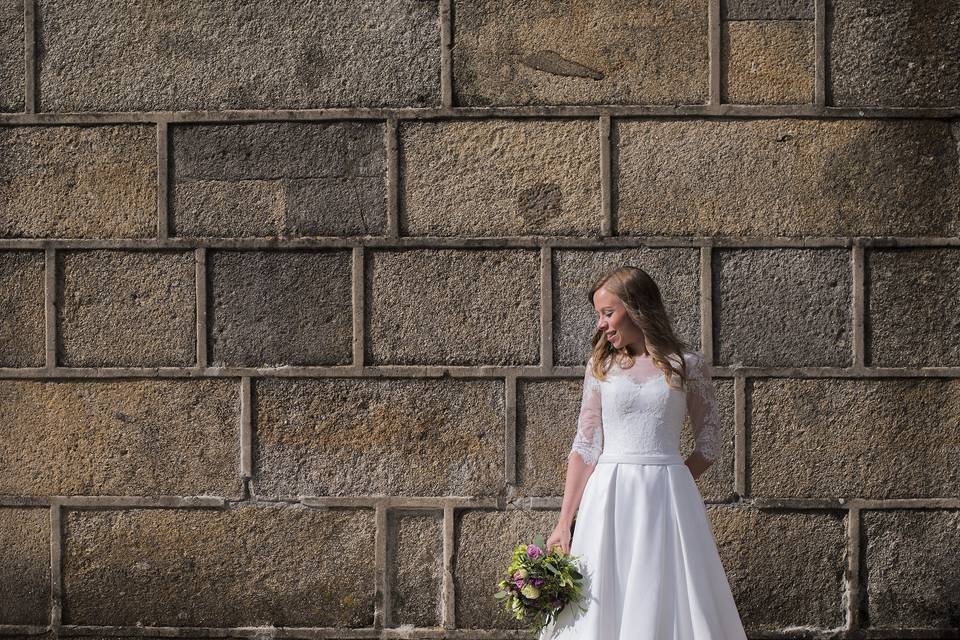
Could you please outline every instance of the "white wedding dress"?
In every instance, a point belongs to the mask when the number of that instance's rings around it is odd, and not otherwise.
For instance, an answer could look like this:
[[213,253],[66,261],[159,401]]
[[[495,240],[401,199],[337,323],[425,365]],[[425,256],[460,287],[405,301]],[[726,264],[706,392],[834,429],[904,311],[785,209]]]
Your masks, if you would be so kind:
[[587,365],[577,432],[570,455],[580,455],[587,464],[597,463],[584,488],[569,552],[580,559],[584,575],[585,613],[570,605],[541,633],[540,640],[744,640],[746,636],[721,562],[699,490],[679,451],[682,424],[688,412],[698,452],[713,461],[720,451],[720,427],[709,365],[698,351],[683,354],[690,379],[687,391],[668,386],[664,373],[645,355],[626,369],[613,363],[602,382],[593,375],[591,363]]

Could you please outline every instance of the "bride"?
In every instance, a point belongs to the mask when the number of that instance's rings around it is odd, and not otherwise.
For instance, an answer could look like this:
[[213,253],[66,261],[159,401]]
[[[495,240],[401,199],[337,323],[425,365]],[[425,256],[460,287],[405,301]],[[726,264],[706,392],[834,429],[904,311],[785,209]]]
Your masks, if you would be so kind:
[[[543,630],[540,640],[745,640],[745,634],[695,480],[714,462],[720,450],[720,429],[709,363],[675,336],[656,284],[644,270],[627,266],[611,271],[587,293],[599,317],[584,378],[582,405],[568,463],[559,522],[546,543],[579,557],[584,575],[585,612],[572,605],[565,608],[554,623]],[[679,452],[681,428],[687,414],[697,443],[694,452],[684,461]],[[578,515],[571,540],[574,512]]]

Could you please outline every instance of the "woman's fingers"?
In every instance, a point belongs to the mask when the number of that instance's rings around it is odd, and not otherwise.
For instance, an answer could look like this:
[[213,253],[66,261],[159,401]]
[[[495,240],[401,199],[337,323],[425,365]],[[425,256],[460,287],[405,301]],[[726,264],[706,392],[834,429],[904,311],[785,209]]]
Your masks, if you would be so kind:
[[569,531],[559,525],[552,533],[548,539],[547,544],[548,550],[556,546],[560,548],[563,553],[568,554],[570,553],[570,549],[571,537]]

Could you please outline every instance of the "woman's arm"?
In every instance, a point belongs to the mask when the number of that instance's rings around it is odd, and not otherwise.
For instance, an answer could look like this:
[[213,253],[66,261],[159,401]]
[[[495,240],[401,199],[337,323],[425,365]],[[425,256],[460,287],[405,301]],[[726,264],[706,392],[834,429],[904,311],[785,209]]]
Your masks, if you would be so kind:
[[593,374],[591,358],[586,367],[583,385],[583,395],[576,433],[568,458],[563,500],[557,526],[547,542],[548,551],[554,545],[560,546],[565,553],[569,553],[571,536],[570,529],[575,514],[578,510],[585,486],[596,465],[603,448],[602,409],[600,386],[599,382]]
[[586,464],[580,455],[570,454],[568,460],[563,499],[558,524],[548,540],[547,545],[548,550],[555,545],[560,547],[565,554],[570,552],[571,528],[574,516],[578,509],[586,483],[596,466]]
[[695,480],[710,467],[719,455],[721,446],[721,429],[712,377],[712,368],[701,353],[693,353],[688,360],[688,376],[687,403],[689,419],[695,440],[695,449],[685,461]]

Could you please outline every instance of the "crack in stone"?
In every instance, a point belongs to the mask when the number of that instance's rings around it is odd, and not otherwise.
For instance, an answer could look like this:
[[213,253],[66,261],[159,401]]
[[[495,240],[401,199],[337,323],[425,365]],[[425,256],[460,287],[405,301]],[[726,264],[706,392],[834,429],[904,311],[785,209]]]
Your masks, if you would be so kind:
[[531,68],[553,74],[562,76],[585,77],[597,80],[604,79],[604,74],[598,71],[564,58],[556,52],[551,50],[542,50],[527,55],[522,59],[522,63]]

